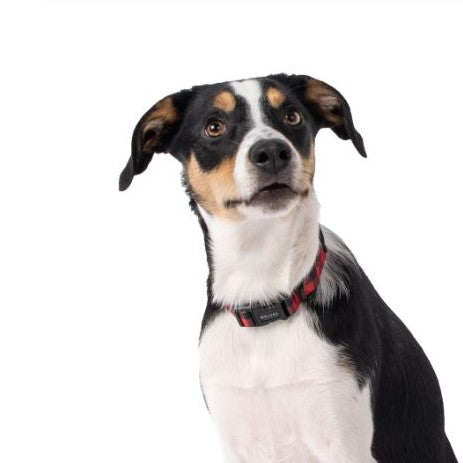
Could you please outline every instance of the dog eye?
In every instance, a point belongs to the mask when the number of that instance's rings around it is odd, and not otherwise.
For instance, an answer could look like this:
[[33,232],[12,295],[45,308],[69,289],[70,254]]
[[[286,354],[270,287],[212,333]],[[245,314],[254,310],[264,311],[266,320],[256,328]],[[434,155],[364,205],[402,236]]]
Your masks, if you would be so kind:
[[216,119],[209,121],[205,128],[205,132],[207,136],[215,138],[220,136],[224,134],[225,128],[225,124],[221,121],[217,119]]
[[302,121],[302,117],[300,113],[296,110],[292,110],[285,114],[284,119],[284,120],[287,125],[294,126],[298,125]]

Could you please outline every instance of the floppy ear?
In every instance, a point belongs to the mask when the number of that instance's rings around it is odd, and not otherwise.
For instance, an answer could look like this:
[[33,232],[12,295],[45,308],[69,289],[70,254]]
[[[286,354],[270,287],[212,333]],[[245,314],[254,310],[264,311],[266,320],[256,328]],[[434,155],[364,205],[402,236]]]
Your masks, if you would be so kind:
[[297,94],[302,100],[314,117],[316,122],[320,128],[328,127],[334,131],[338,137],[345,140],[350,139],[359,153],[364,157],[367,157],[362,137],[355,129],[349,105],[341,93],[326,83],[304,75],[292,75],[279,74],[270,77],[284,84]]
[[132,138],[132,149],[131,156],[126,166],[120,175],[119,182],[119,190],[122,191],[127,189],[130,185],[134,175],[140,174],[146,169],[152,158],[154,153],[165,152],[169,150],[169,147],[179,128],[183,118],[184,112],[189,102],[193,92],[190,90],[185,90],[168,96],[159,101],[150,109],[146,112],[137,124],[134,130]]

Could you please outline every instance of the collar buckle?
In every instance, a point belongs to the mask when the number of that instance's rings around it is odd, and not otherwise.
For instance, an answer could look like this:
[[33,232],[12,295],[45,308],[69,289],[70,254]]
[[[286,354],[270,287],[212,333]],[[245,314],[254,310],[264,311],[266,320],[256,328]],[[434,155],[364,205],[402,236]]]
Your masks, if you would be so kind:
[[230,313],[234,314],[240,326],[245,327],[254,327],[266,325],[274,321],[287,319],[299,309],[302,303],[308,301],[316,291],[319,284],[325,261],[327,252],[327,248],[324,241],[322,230],[320,228],[319,235],[320,243],[318,253],[314,263],[308,275],[292,293],[288,296],[283,295],[278,299],[269,304],[252,303],[245,305],[232,306],[228,305],[225,306]]
[[288,300],[282,300],[270,305],[258,304],[252,304],[240,307],[234,310],[237,319],[241,326],[263,326],[277,320],[284,320],[289,317],[288,304]]

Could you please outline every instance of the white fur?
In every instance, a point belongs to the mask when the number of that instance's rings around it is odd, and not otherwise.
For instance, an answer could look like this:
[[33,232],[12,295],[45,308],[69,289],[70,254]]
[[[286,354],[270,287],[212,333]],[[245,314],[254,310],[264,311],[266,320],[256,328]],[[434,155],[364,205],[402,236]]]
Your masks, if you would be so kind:
[[289,293],[292,289],[307,273],[315,259],[318,249],[318,204],[314,192],[292,211],[281,217],[272,217],[256,220],[248,220],[241,222],[229,222],[213,217],[202,211],[209,230],[214,269],[213,292],[215,301],[224,304],[236,304],[259,300],[268,300],[282,293]]
[[260,101],[262,97],[262,90],[260,84],[257,80],[251,79],[240,81],[231,82],[231,85],[236,94],[244,98],[246,101],[250,110],[251,119],[256,126],[263,125],[263,115]]
[[349,290],[345,280],[345,276],[343,268],[347,265],[356,267],[357,264],[353,256],[342,240],[334,233],[326,227],[321,226],[327,248],[329,249],[329,254],[324,266],[324,269],[315,297],[316,302],[327,307],[330,304],[334,296],[339,293],[344,294],[348,294]]
[[[319,336],[316,327],[317,320],[301,308],[293,317],[258,328],[242,328],[230,313],[222,312],[205,328],[200,345],[200,378],[209,409],[218,429],[228,463],[372,463],[371,447],[373,428],[369,384],[360,389],[353,373],[343,362],[340,349]],[[262,216],[235,223],[210,216],[200,208],[210,234],[213,272],[212,288],[215,302],[222,304],[234,304],[273,299],[283,292],[289,293],[302,280],[314,263],[319,246],[319,206],[313,189],[304,200],[274,216]],[[348,291],[340,270],[345,259],[352,260],[351,254],[334,234],[324,229],[329,251],[317,294],[318,302],[328,304],[335,293]],[[265,133],[259,107],[260,89],[254,81],[234,83],[235,91],[247,99],[256,125]],[[239,168],[234,175],[245,175],[246,171]]]
[[229,463],[307,463],[311,462],[330,463],[369,463],[373,461],[370,450],[373,431],[369,385],[360,390],[352,373],[340,364],[338,349],[316,335],[314,323],[306,311],[300,310],[287,321],[281,321],[256,329],[240,327],[234,318],[228,313],[221,314],[205,332],[200,345],[201,363],[200,375],[202,386],[209,409],[216,425]]
[[[297,188],[302,174],[302,163],[301,158],[291,141],[280,132],[265,124],[264,118],[261,106],[262,90],[258,81],[255,80],[235,81],[231,85],[236,94],[245,99],[249,109],[252,128],[246,134],[241,142],[236,156],[235,169],[234,174],[237,185],[243,198],[248,198],[255,192],[256,186],[256,181],[253,167],[249,161],[248,156],[249,150],[253,144],[262,139],[275,138],[285,141],[291,149],[292,154],[290,167],[292,174],[293,187]],[[249,217],[258,217],[263,215],[261,209],[247,206],[241,206],[238,208],[242,215]],[[299,199],[296,198],[288,204],[288,210],[296,204]],[[264,215],[270,215],[267,210]]]

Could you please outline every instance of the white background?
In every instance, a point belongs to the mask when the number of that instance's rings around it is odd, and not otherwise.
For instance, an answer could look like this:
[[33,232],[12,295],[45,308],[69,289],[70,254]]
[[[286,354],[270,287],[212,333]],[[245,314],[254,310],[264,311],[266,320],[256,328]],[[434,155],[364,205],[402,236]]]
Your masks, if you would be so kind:
[[220,449],[198,385],[196,346],[205,298],[206,267],[201,233],[180,186],[180,165],[168,155],[157,155],[144,175],[137,177],[128,192],[117,192],[118,175],[128,159],[132,129],[145,110],[164,95],[192,85],[281,72],[310,74],[339,88],[351,105],[356,125],[364,137],[369,159],[362,159],[351,145],[327,131],[318,135],[316,185],[322,208],[322,221],[345,239],[381,294],[417,337],[438,372],[446,405],[447,431],[457,454],[463,459],[462,421],[463,411],[461,362],[463,226],[462,221],[462,30],[463,10],[454,2],[322,2],[160,2],[86,1],[3,2],[1,14],[1,182],[0,462],[137,462],[220,461]]

